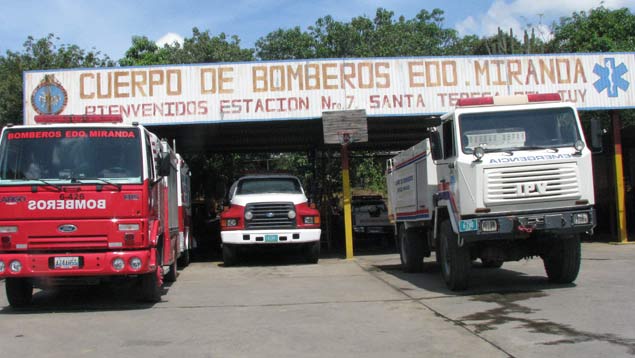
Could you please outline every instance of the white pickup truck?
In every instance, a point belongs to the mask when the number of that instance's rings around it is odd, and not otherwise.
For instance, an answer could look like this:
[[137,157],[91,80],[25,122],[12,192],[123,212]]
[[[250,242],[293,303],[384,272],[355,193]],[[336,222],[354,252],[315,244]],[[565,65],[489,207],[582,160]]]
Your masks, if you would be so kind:
[[238,250],[260,245],[292,245],[301,246],[307,262],[312,263],[317,263],[320,252],[320,237],[321,233],[319,212],[308,200],[298,178],[290,175],[268,174],[266,175],[251,175],[242,177],[233,183],[229,191],[229,206],[221,213],[221,230],[222,248],[224,264],[228,266],[234,264],[237,260]]

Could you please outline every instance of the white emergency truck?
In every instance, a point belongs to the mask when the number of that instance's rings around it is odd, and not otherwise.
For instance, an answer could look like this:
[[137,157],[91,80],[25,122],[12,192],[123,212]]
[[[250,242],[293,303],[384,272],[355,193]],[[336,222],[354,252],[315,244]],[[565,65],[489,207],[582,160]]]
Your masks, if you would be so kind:
[[467,289],[472,262],[479,258],[483,267],[499,267],[505,262],[534,257],[542,258],[548,279],[557,283],[571,283],[577,278],[580,265],[580,234],[592,232],[595,225],[593,180],[591,154],[585,143],[576,108],[562,101],[558,94],[529,94],[531,95],[465,98],[458,101],[455,110],[442,116],[440,125],[430,129],[428,138],[387,161],[387,181],[389,204],[397,238],[402,266],[405,271],[414,272],[422,269],[423,261],[434,250],[447,286],[453,290]]

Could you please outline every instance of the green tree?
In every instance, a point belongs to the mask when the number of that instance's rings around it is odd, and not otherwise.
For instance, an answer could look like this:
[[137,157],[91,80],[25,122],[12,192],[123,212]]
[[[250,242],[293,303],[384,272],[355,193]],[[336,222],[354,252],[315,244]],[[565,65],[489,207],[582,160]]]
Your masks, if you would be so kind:
[[253,49],[244,49],[240,47],[240,39],[235,35],[228,38],[224,32],[216,36],[212,36],[209,31],[201,31],[195,26],[192,31],[192,37],[185,38],[183,45],[177,43],[160,47],[155,43],[144,36],[133,36],[131,47],[127,50],[124,58],[118,62],[123,66],[139,66],[161,64],[180,64],[248,61],[253,60]]
[[299,26],[288,30],[280,29],[270,33],[264,37],[257,40],[255,45],[258,50],[258,57],[263,60],[279,60],[316,58],[316,43],[313,37],[309,34],[301,30]]
[[[635,51],[635,15],[626,8],[615,10],[610,10],[601,6],[587,11],[574,12],[572,16],[561,18],[559,24],[555,25],[553,31],[555,36],[547,45],[548,52],[561,53],[590,52],[606,52]],[[587,126],[591,118],[596,118],[607,122],[608,116],[605,111],[592,111],[588,112],[582,112],[581,117],[583,121]],[[625,110],[621,112],[623,127],[635,125],[635,110]]]
[[590,52],[604,52],[635,51],[635,15],[626,8],[610,10],[602,6],[587,11],[574,12],[572,16],[561,18],[559,23],[554,26],[554,37],[548,44],[548,52],[561,53]]
[[82,67],[87,68],[112,66],[116,65],[109,57],[94,49],[89,51],[82,49],[76,45],[64,44],[59,44],[60,39],[52,33],[42,38],[38,39],[29,36],[23,46],[23,52],[6,51],[6,55],[0,57],[0,125],[4,126],[8,123],[21,122],[23,117],[23,84],[22,75],[24,71]]
[[122,66],[142,66],[162,64],[169,64],[180,63],[179,52],[182,50],[179,44],[167,45],[161,48],[153,41],[149,40],[146,36],[133,36],[131,47],[125,52],[125,57],[119,60],[119,64]]
[[337,21],[331,16],[320,17],[306,32],[297,27],[290,30],[279,29],[258,40],[256,44],[256,56],[261,59],[334,58],[442,55],[453,54],[459,45],[460,41],[455,30],[443,28],[443,11],[438,9],[432,11],[422,10],[412,19],[406,19],[402,16],[395,20],[393,12],[379,7],[373,19],[364,16],[352,18],[350,22]]
[[475,39],[471,36],[468,36],[463,39],[463,42],[466,46],[464,54],[481,55],[514,54],[535,54],[544,52],[544,45],[543,41],[536,37],[534,30],[529,31],[525,30],[522,43],[514,34],[512,29],[507,33],[498,28],[497,34],[489,37],[485,37],[481,39]]

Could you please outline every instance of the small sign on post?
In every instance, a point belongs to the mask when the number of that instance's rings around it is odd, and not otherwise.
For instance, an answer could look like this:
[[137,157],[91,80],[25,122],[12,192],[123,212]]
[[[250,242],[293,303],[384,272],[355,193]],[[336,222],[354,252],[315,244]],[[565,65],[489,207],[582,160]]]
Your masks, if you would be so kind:
[[367,123],[365,110],[350,110],[344,111],[323,112],[322,120],[323,126],[324,140],[325,144],[341,144],[341,149],[343,200],[343,205],[345,233],[346,259],[353,259],[352,221],[351,202],[351,195],[349,171],[348,148],[351,143],[358,142],[367,142],[368,138]]
[[348,139],[347,143],[368,142],[368,138],[367,119],[365,109],[359,110],[329,111],[322,113],[322,119],[324,138],[324,144],[342,144],[343,140]]

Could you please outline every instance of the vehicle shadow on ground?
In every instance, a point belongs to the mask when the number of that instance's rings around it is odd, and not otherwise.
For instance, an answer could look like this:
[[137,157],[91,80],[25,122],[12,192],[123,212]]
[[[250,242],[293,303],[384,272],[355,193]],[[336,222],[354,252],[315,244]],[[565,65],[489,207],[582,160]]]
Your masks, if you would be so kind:
[[[235,266],[264,266],[287,265],[305,264],[300,247],[268,247],[258,246],[241,251],[239,261]],[[354,249],[355,255],[362,255],[369,256],[396,253],[396,249],[394,244],[387,244],[380,241],[365,241],[363,242],[354,242]],[[221,262],[221,267],[223,267],[222,260],[222,252],[218,249],[203,248],[194,250],[192,257],[192,262]],[[346,259],[346,253],[345,247],[341,245],[333,245],[329,248],[327,243],[323,243],[321,249],[320,259]]]
[[453,291],[448,289],[443,279],[440,266],[433,260],[424,262],[423,272],[411,273],[404,272],[399,264],[383,265],[366,265],[366,270],[383,272],[400,280],[410,283],[415,288],[401,287],[394,287],[406,293],[417,288],[430,292],[451,296],[462,296],[481,295],[493,293],[504,294],[522,292],[533,292],[570,287],[576,287],[575,283],[569,284],[556,284],[549,282],[546,276],[531,275],[517,271],[503,268],[486,268],[478,261],[474,262],[471,268],[469,286],[465,291]]
[[[65,287],[59,287],[43,290],[35,289],[32,304],[22,308],[15,308],[7,306],[0,309],[0,315],[7,314],[33,314],[66,312],[109,311],[140,310],[153,308],[157,303],[142,302],[139,298],[139,291],[135,281],[122,284],[104,283],[96,285]],[[164,299],[172,283],[164,283],[163,290]]]

